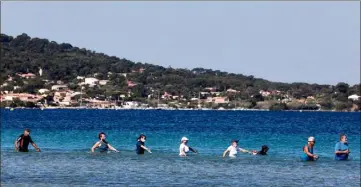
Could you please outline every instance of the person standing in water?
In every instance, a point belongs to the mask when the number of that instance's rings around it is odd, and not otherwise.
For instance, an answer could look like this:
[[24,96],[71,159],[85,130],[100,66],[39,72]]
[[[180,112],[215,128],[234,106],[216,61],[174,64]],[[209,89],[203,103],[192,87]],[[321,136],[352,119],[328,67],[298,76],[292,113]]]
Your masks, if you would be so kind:
[[249,151],[238,147],[238,140],[232,140],[232,144],[224,151],[223,156],[224,158],[229,151],[229,157],[236,157],[237,152],[239,151],[245,153],[253,153]]
[[144,154],[145,150],[146,150],[150,153],[152,153],[150,149],[146,147],[145,146],[146,136],[143,134],[142,134],[138,137],[136,145],[136,152],[138,155],[143,154]]
[[95,143],[91,149],[91,152],[93,152],[96,150],[94,149],[99,149],[100,152],[107,152],[109,150],[117,152],[120,152],[117,150],[109,144],[106,140],[106,136],[104,132],[102,132],[98,134],[99,141]]
[[315,161],[319,158],[318,155],[314,154],[313,151],[314,146],[316,142],[315,143],[315,138],[313,137],[309,137],[308,140],[308,144],[303,147],[303,150],[304,154],[301,158],[302,160],[307,161]]
[[252,151],[252,154],[255,155],[267,155],[267,153],[269,149],[267,145],[264,145],[262,146],[260,151],[255,151],[257,150]]
[[340,141],[336,143],[335,148],[335,160],[348,160],[349,155],[350,151],[347,140],[348,140],[346,135],[344,134],[340,134]]
[[191,151],[195,153],[199,153],[194,149],[192,148],[187,145],[189,140],[188,138],[184,137],[182,137],[180,146],[179,151],[180,151],[179,156],[187,156],[187,154],[190,150]]
[[24,133],[19,136],[16,140],[14,144],[15,144],[15,150],[21,152],[27,152],[29,151],[28,148],[29,143],[33,144],[32,145],[36,150],[36,151],[40,152],[40,148],[35,144],[30,136],[30,129],[26,128],[24,131]]

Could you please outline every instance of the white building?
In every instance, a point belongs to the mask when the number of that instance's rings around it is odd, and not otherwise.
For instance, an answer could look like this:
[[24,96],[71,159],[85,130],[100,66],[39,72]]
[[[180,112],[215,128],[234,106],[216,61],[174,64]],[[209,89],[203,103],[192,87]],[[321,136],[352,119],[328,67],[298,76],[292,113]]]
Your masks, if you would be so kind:
[[43,89],[39,89],[38,91],[41,95],[42,94],[49,92],[49,90],[44,88]]
[[108,81],[109,80],[99,80],[99,84],[102,85],[106,85]]
[[361,97],[355,94],[353,95],[351,95],[347,98],[354,101],[360,100],[358,99]]
[[84,84],[92,85],[100,83],[99,82],[99,80],[95,78],[85,78],[84,82],[86,83]]
[[56,90],[57,91],[62,90],[66,90],[68,88],[67,85],[53,85],[51,88],[51,90]]
[[123,108],[130,109],[136,108],[141,105],[140,104],[139,102],[132,101],[128,101],[124,103]]
[[86,78],[82,76],[81,76],[77,76],[76,79],[78,80],[82,80]]

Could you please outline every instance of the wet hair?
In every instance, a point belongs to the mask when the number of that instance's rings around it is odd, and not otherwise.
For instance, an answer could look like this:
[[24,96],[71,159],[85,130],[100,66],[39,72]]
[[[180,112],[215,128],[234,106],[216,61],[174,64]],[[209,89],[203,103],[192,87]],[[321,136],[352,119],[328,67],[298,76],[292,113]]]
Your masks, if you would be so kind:
[[139,140],[144,137],[145,140],[146,138],[146,136],[144,134],[140,134],[138,138],[136,139]]
[[347,136],[343,133],[341,133],[339,137],[340,141],[344,136]]
[[262,145],[261,149],[258,153],[258,154],[265,155],[267,154],[268,149],[269,149],[267,145]]
[[235,139],[231,141],[232,145],[234,142],[237,143],[239,142],[239,140],[235,140]]
[[28,128],[25,128],[24,131],[26,131],[30,133],[32,131]]
[[98,135],[98,138],[101,139],[101,136],[106,134],[104,132],[100,132]]

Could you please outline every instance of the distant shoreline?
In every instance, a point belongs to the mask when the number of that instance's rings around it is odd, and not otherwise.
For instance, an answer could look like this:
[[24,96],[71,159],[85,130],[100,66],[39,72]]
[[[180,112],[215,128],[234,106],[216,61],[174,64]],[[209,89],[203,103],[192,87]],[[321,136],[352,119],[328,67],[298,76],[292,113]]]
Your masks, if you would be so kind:
[[278,112],[332,112],[353,113],[360,113],[361,111],[345,111],[325,110],[279,110],[259,109],[216,109],[202,108],[204,109],[181,108],[175,109],[177,108],[93,108],[73,107],[58,107],[38,108],[28,108],[24,107],[12,108],[3,108],[2,106],[1,110],[11,110],[9,111],[16,110],[156,110],[177,111],[249,111]]

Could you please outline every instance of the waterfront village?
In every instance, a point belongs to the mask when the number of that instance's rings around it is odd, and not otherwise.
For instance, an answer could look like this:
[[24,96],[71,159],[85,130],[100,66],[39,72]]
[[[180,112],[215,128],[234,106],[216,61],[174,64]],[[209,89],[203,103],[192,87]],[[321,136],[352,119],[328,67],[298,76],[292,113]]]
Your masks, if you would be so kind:
[[[1,86],[1,103],[6,103],[1,107],[13,108],[17,107],[22,108],[46,108],[50,109],[59,108],[86,108],[109,109],[166,109],[171,110],[175,109],[184,110],[194,109],[207,110],[211,109],[224,110],[228,109],[237,110],[269,110],[270,105],[277,103],[287,103],[312,104],[316,106],[316,110],[322,110],[321,106],[317,103],[317,99],[313,96],[309,96],[303,99],[294,99],[286,93],[276,90],[259,90],[259,95],[266,99],[261,102],[256,102],[259,107],[252,108],[248,106],[245,101],[239,100],[230,100],[231,97],[240,93],[240,91],[231,88],[221,91],[217,90],[216,87],[206,87],[197,94],[187,98],[183,95],[173,95],[167,92],[162,92],[154,90],[144,100],[140,101],[132,100],[132,93],[131,88],[138,84],[127,79],[128,73],[119,73],[126,78],[126,87],[129,87],[128,93],[116,95],[118,97],[108,97],[103,94],[99,94],[94,97],[88,97],[85,88],[100,87],[107,85],[110,80],[100,80],[94,77],[77,76],[78,90],[73,90],[61,80],[55,81],[44,80],[46,87],[37,89],[37,93],[17,92],[22,86],[14,86],[12,90],[6,90],[2,89],[10,84],[14,83],[14,77],[10,76]],[[29,73],[17,73],[16,76],[24,81],[25,85],[29,79],[33,79],[42,74],[41,68],[39,74]],[[361,96],[355,94],[348,96],[348,100],[358,101]],[[133,72],[141,73],[145,70],[142,68]],[[16,104],[18,102],[24,103],[22,105]]]

